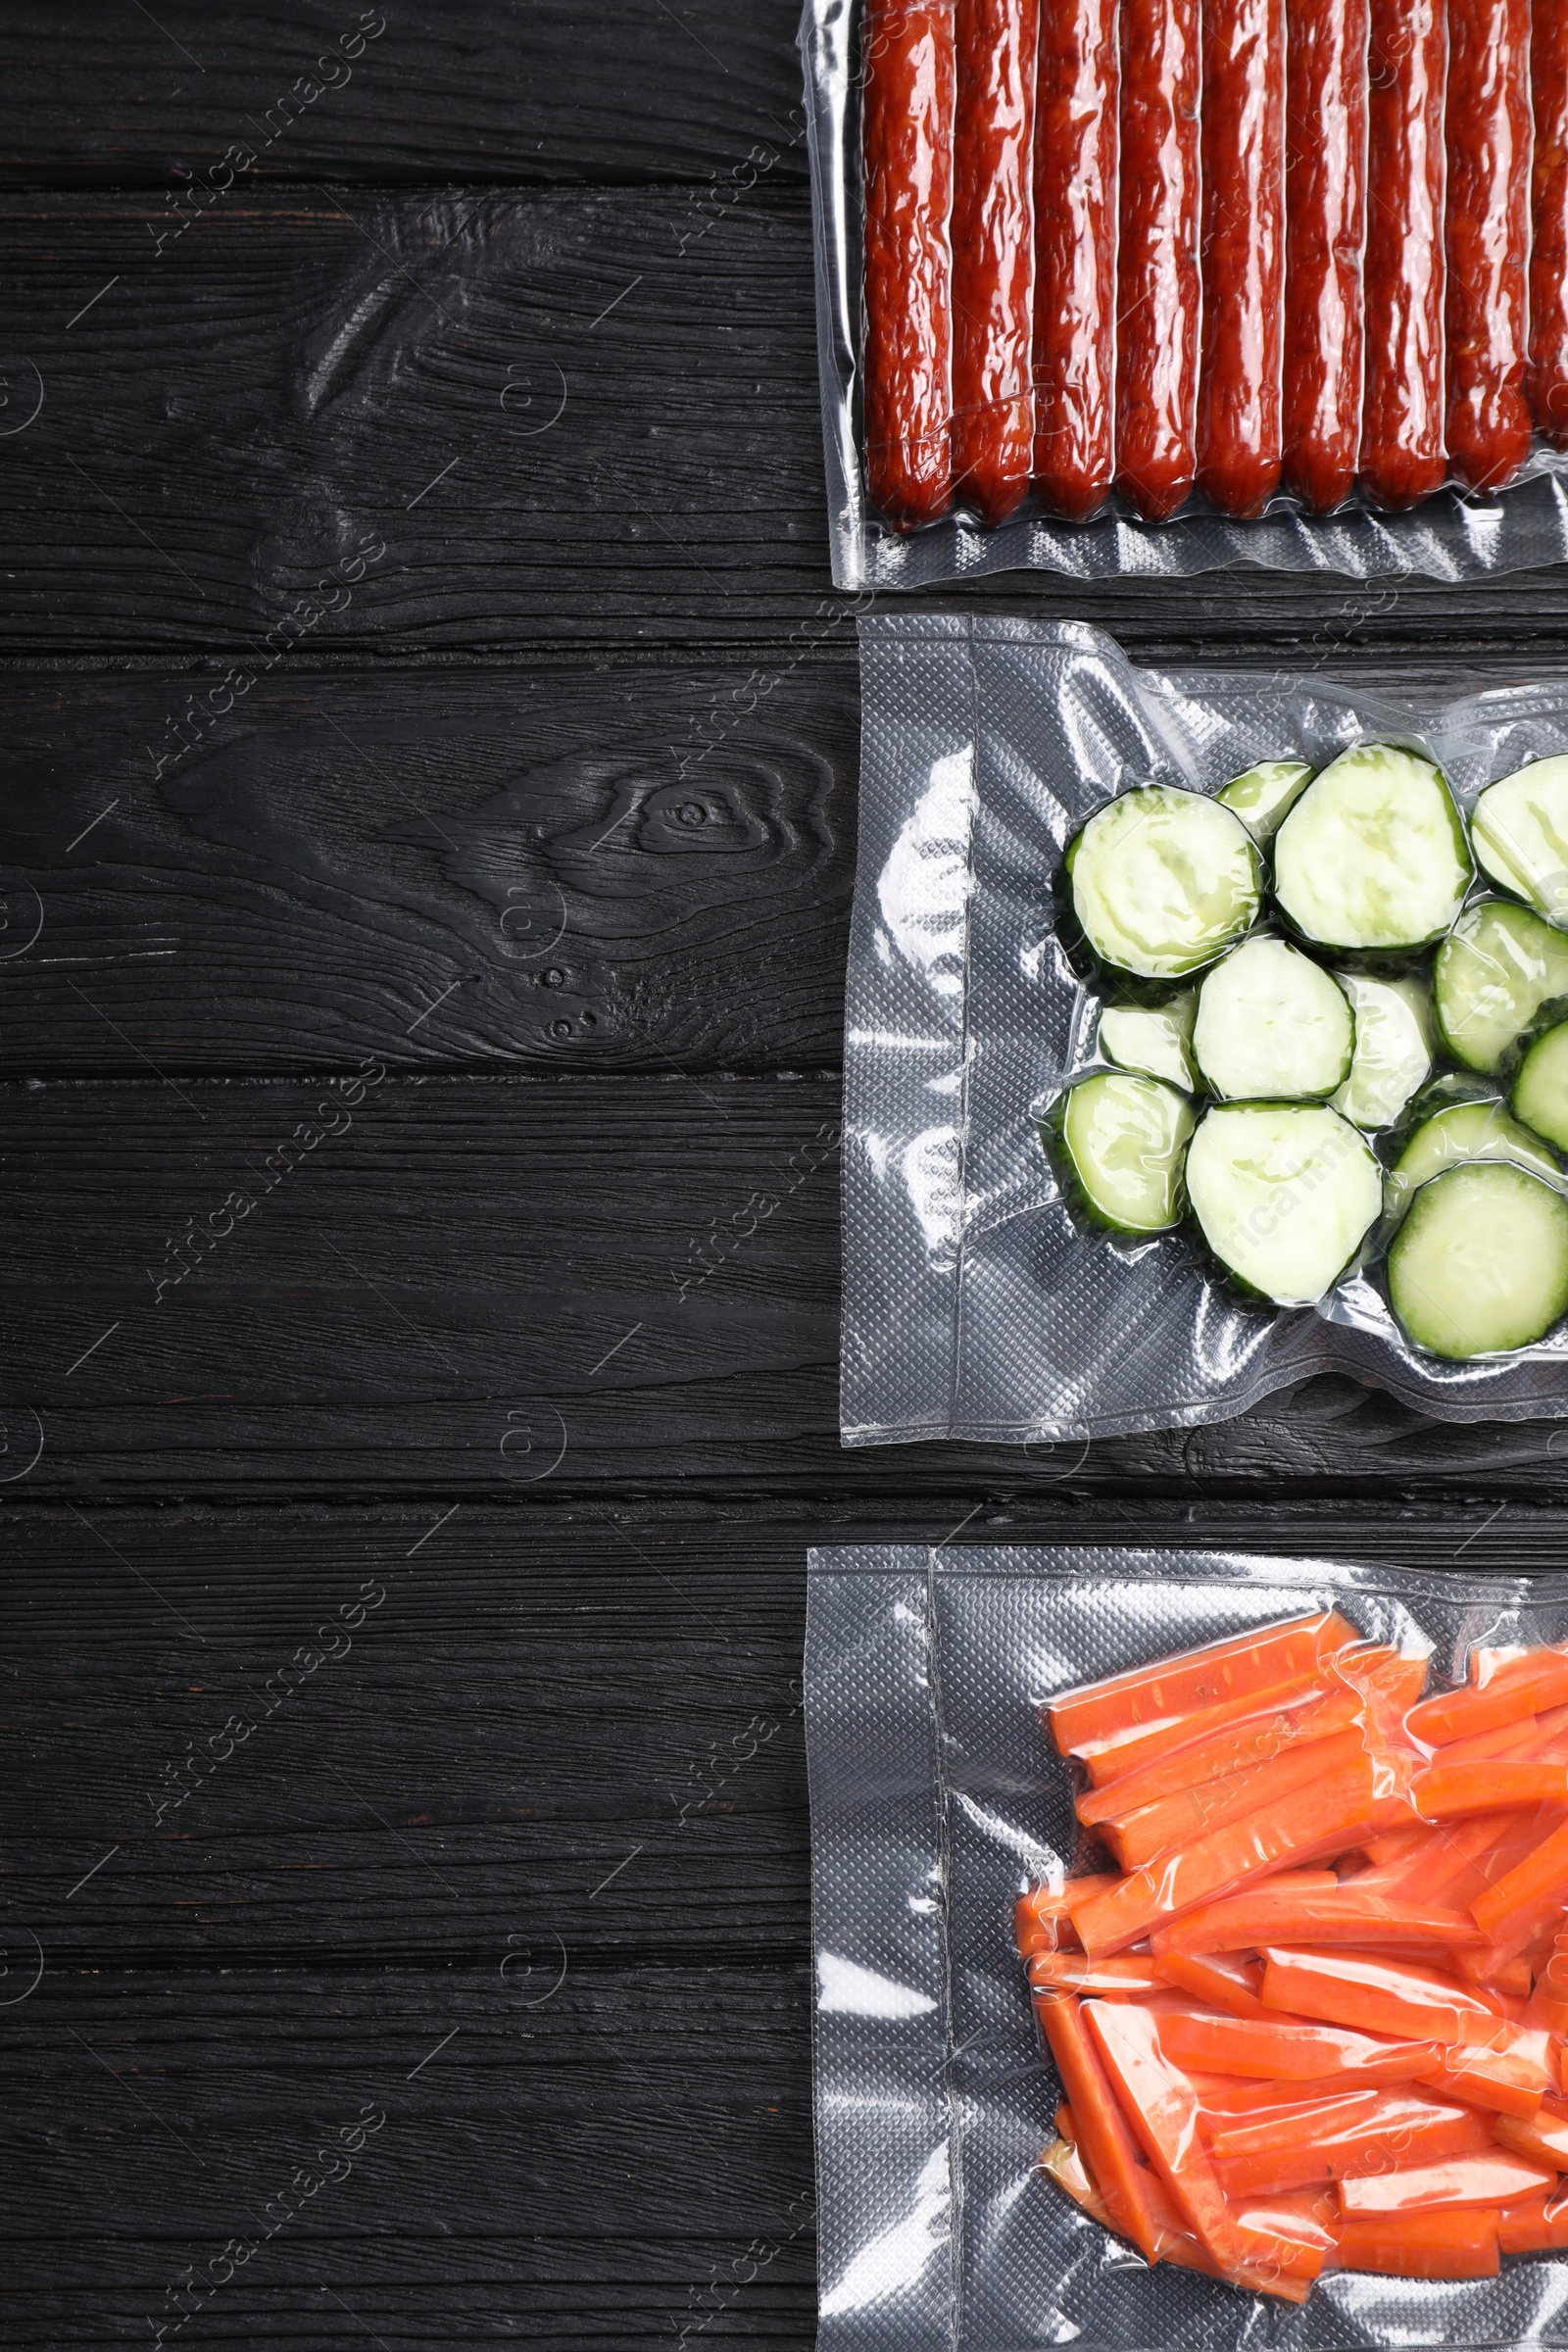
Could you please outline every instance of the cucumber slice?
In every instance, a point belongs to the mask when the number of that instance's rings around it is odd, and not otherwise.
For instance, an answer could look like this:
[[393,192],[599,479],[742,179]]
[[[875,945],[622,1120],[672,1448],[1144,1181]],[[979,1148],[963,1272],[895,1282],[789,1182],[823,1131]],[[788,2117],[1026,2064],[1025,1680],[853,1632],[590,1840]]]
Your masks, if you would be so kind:
[[1387,1190],[1389,1214],[1402,1217],[1417,1189],[1455,1165],[1494,1161],[1507,1162],[1560,1186],[1565,1179],[1551,1153],[1494,1099],[1453,1104],[1427,1118],[1415,1129],[1389,1177]]
[[1191,1043],[1197,1004],[1196,992],[1188,990],[1154,1008],[1125,1003],[1106,1005],[1101,1016],[1097,1042],[1100,1054],[1122,1069],[1162,1079],[1188,1092],[1196,1091],[1198,1082],[1191,1055]]
[[1568,1021],[1546,1030],[1527,1051],[1516,1077],[1511,1099],[1515,1114],[1528,1127],[1563,1152],[1568,1152]]
[[1255,847],[1241,819],[1203,796],[1161,785],[1126,792],[1091,816],[1068,850],[1066,863],[1075,913],[1090,945],[1104,964],[1144,978],[1178,979],[1208,964],[1250,928],[1258,911],[1262,870]]
[[1349,1078],[1331,1099],[1332,1105],[1360,1129],[1376,1129],[1394,1124],[1427,1077],[1432,1061],[1432,1018],[1430,990],[1414,979],[1387,980],[1360,974],[1341,973],[1337,977],[1353,1009],[1355,1028],[1354,1054]]
[[1322,1298],[1346,1271],[1383,1208],[1380,1165],[1358,1131],[1326,1105],[1254,1103],[1211,1109],[1199,1125],[1187,1153],[1186,1181],[1193,1209],[1212,1252],[1244,1288],[1282,1306],[1304,1306]]
[[1072,1087],[1062,1101],[1056,1132],[1080,1204],[1093,1221],[1121,1233],[1142,1235],[1164,1231],[1179,1222],[1184,1210],[1182,1161],[1194,1125],[1193,1111],[1183,1096],[1154,1079],[1112,1071],[1095,1074]]
[[1309,763],[1290,760],[1261,762],[1233,779],[1215,796],[1221,804],[1233,809],[1244,821],[1259,846],[1267,844],[1311,779],[1313,771]]
[[1448,1050],[1464,1066],[1490,1073],[1497,1071],[1520,1036],[1535,1024],[1545,1005],[1568,993],[1568,940],[1534,913],[1506,900],[1483,900],[1464,913],[1439,952],[1434,966],[1434,1006],[1440,1034]]
[[1554,1190],[1517,1167],[1494,1162],[1453,1168],[1423,1185],[1388,1255],[1390,1304],[1410,1341],[1445,1358],[1463,1360],[1514,1350],[1543,1338],[1568,1306],[1568,1203]]
[[1568,928],[1568,757],[1545,758],[1486,788],[1478,798],[1471,819],[1471,835],[1477,858],[1489,877],[1502,888],[1511,891],[1555,924]]
[[1208,1089],[1222,1101],[1327,1098],[1345,1082],[1352,1066],[1354,1020],[1348,998],[1327,971],[1282,940],[1261,936],[1244,942],[1207,974],[1199,991],[1193,1049],[1197,1065]]
[[1444,776],[1431,761],[1396,746],[1370,745],[1348,751],[1318,774],[1284,821],[1274,843],[1275,895],[1294,926],[1305,939],[1325,947],[1382,952],[1411,951],[1441,938],[1458,912],[1474,874],[1461,819]]

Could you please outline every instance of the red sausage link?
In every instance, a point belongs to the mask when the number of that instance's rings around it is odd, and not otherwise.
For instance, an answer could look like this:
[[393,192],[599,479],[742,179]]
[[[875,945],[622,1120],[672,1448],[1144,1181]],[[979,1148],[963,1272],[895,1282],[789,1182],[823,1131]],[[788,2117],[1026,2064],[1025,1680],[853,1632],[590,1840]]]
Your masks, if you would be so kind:
[[1116,0],[1047,0],[1039,46],[1034,178],[1036,256],[1034,361],[1036,425],[1033,466],[1037,493],[1051,512],[1078,520],[1095,513],[1109,492],[1114,472],[1119,63],[1116,36]]
[[1221,512],[1239,516],[1256,515],[1279,485],[1282,454],[1285,38],[1284,0],[1202,0],[1202,358],[1197,430],[1198,486]]
[[1443,0],[1372,0],[1369,69],[1368,223],[1364,278],[1366,368],[1360,477],[1370,503],[1393,511],[1410,506],[1435,492],[1446,478],[1444,224],[1446,176],[1444,134],[1446,41]]
[[1363,383],[1362,254],[1366,228],[1368,0],[1291,0],[1288,11],[1286,353],[1284,376],[1284,476],[1287,487],[1314,513],[1332,513],[1353,490],[1360,444]]
[[956,113],[953,228],[953,465],[955,493],[994,525],[1018,506],[1029,484],[1034,424],[1031,368],[1033,264],[1031,194],[1035,69],[1040,0],[956,0]]
[[[1446,214],[1447,444],[1451,469],[1460,481],[1477,490],[1496,490],[1512,479],[1529,453],[1533,427],[1523,386],[1527,360],[1532,132],[1530,94],[1531,0],[1448,0],[1449,60],[1446,110],[1448,179]],[[1551,14],[1560,14],[1563,0],[1547,0]]]
[[952,268],[950,238],[956,65],[953,0],[871,0],[862,28],[862,153],[865,214],[863,411],[868,493],[872,502],[898,528],[909,528],[944,514],[951,502]]
[[1528,395],[1536,425],[1559,448],[1568,450],[1568,9],[1555,0],[1537,0],[1534,14],[1532,72],[1536,140],[1533,189],[1534,236],[1531,280],[1531,344]]
[[1185,502],[1195,479],[1200,301],[1199,255],[1200,148],[1198,110],[1200,79],[1199,0],[1122,0],[1120,16],[1121,103],[1120,247],[1118,263],[1117,482],[1130,507],[1149,519],[1165,519]]

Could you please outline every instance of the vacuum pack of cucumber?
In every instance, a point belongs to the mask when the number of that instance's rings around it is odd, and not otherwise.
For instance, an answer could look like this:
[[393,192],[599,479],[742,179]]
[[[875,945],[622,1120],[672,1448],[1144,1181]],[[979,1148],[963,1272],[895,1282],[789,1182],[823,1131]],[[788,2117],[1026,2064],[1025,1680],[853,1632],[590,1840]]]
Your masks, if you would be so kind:
[[1098,630],[975,615],[862,618],[863,704],[859,859],[847,987],[842,1432],[848,1445],[940,1439],[1056,1444],[1223,1420],[1312,1375],[1344,1373],[1441,1419],[1550,1419],[1568,1411],[1568,677],[1476,692],[1456,701],[1349,688],[1288,671],[1139,670]]
[[[805,1690],[811,1792],[819,2352],[1348,2352],[1348,2348],[1561,2345],[1568,2337],[1568,2223],[1559,2211],[1560,2101],[1522,2127],[1485,2099],[1509,2094],[1450,2072],[1433,2088],[1430,2049],[1407,2042],[1396,2062],[1403,2012],[1383,2015],[1376,2057],[1387,2086],[1337,2103],[1376,2110],[1392,2129],[1357,2140],[1340,2131],[1330,2093],[1345,2080],[1300,2080],[1310,2066],[1360,2066],[1358,2032],[1310,2022],[1344,2016],[1363,1980],[1415,2004],[1444,1997],[1482,2016],[1485,2034],[1520,2068],[1556,2061],[1565,2000],[1547,1967],[1533,2005],[1422,1960],[1348,1957],[1348,1936],[1461,1930],[1472,1879],[1509,1896],[1470,1861],[1500,1821],[1381,1833],[1372,1824],[1384,1737],[1424,1740],[1511,1704],[1510,1730],[1558,1754],[1568,1583],[1428,1569],[1123,1547],[825,1547],[811,1552]],[[1144,1897],[1157,1866],[1118,1879],[1107,1846],[1103,1770],[1163,1739],[1194,1775],[1216,1763],[1220,1737],[1280,1718],[1251,1771],[1260,1797],[1296,1755],[1324,1759],[1247,1818],[1245,1838],[1220,1801],[1238,1781],[1234,1763],[1200,1814],[1197,1844],[1157,1869],[1176,1927],[1127,1915],[1127,1896]],[[1293,2019],[1266,1998],[1277,1988],[1232,1947],[1267,1935],[1263,1914],[1316,1934],[1317,1989],[1296,1987],[1310,2014]],[[1354,1696],[1359,1805],[1336,1812],[1329,1752]],[[1218,2224],[1245,2235],[1242,2258],[1217,2262],[1202,2242]],[[1500,1816],[1517,1847],[1563,1819]],[[1399,1891],[1397,1862],[1373,1855],[1426,1840]],[[1285,2128],[1294,2098],[1321,2125],[1309,2137]],[[1210,1896],[1193,1873],[1235,1846]],[[1144,2003],[1156,2034],[1123,2064]],[[1299,1950],[1268,1952],[1268,1969],[1301,1973]],[[1553,1881],[1546,1945],[1559,1929],[1565,1886]],[[1490,2214],[1473,2209],[1488,2179],[1504,2204]],[[1428,2080],[1394,2081],[1400,2064],[1429,2067]]]

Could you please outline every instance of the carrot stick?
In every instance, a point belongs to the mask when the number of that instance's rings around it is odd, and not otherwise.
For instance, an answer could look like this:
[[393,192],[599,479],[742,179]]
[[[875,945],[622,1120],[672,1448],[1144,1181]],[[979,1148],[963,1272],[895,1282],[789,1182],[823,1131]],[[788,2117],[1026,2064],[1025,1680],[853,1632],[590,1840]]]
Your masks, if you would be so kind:
[[1372,2120],[1336,2132],[1321,2132],[1312,2139],[1293,2146],[1214,2159],[1214,2171],[1228,2198],[1301,2188],[1367,2175],[1388,2176],[1393,2166],[1434,2163],[1446,2158],[1484,2153],[1495,2147],[1487,2121],[1473,2112],[1406,2095],[1386,2097]]
[[1119,1883],[1118,1873],[1103,1873],[1071,1880],[1057,1890],[1044,1885],[1031,1888],[1015,1905],[1015,1934],[1021,1955],[1027,1959],[1036,1951],[1051,1951],[1077,1945],[1076,1930],[1072,1926],[1071,1905]]
[[1348,1880],[1331,1889],[1296,1890],[1271,1881],[1250,1891],[1219,1900],[1152,1933],[1152,1948],[1162,1959],[1175,1952],[1194,1953],[1261,1948],[1273,1944],[1349,1942],[1363,1948],[1385,1943],[1451,1945],[1481,1941],[1481,1934],[1467,1913],[1431,1908],[1373,1890],[1363,1892],[1358,1880]]
[[1490,2211],[1468,2213],[1404,2215],[1388,2220],[1347,2222],[1326,2267],[1427,2278],[1466,2278],[1495,2277],[1499,2269],[1496,2216]]
[[1366,2220],[1421,2212],[1454,2212],[1465,2208],[1497,2207],[1539,2194],[1547,2194],[1556,2184],[1556,2169],[1532,2163],[1503,2146],[1488,2151],[1455,2156],[1388,2173],[1341,2180],[1338,2192],[1346,2220]]
[[1498,2016],[1478,1991],[1416,1962],[1357,1952],[1271,1948],[1266,1953],[1262,1994],[1266,2005],[1367,2033],[1472,2045],[1496,2042]]
[[1078,2137],[1115,2230],[1131,2239],[1151,2263],[1157,2260],[1155,2232],[1133,2138],[1074,1995],[1065,1993],[1036,1998],[1036,2011],[1073,2112]]
[[1443,2064],[1417,2079],[1422,2085],[1444,2095],[1494,2113],[1527,2121],[1537,2113],[1549,2080],[1544,2068],[1516,2054],[1458,2045],[1443,2052]]
[[[1568,1895],[1568,1824],[1564,1824],[1471,1904],[1472,1914],[1491,1941],[1507,1944],[1516,1938],[1525,1942]],[[1099,1900],[1114,1900],[1113,1894]]]
[[[1366,2079],[1360,2075],[1242,2081],[1221,2077],[1205,2077],[1192,2069],[1186,2070],[1199,2091],[1200,2109],[1209,2131],[1227,2128],[1232,2120],[1248,2116],[1268,2116],[1358,2093]],[[1424,2083],[1424,2077],[1406,2079]]]
[[1217,2160],[1314,2145],[1322,2136],[1371,2123],[1383,2102],[1380,2091],[1370,2088],[1343,2092],[1334,2097],[1276,2108],[1258,2116],[1210,2121],[1208,2137],[1211,2156]]
[[[1245,2264],[1223,2271],[1180,2222],[1157,2176],[1147,2175],[1147,2189],[1153,2215],[1158,2258],[1258,2292],[1269,2292],[1298,2304],[1306,2299],[1313,2275],[1299,2258],[1302,2246],[1316,2253],[1320,2266],[1341,2226],[1336,2218],[1299,2217],[1295,2209],[1298,2200],[1274,2200],[1259,2209],[1258,2230],[1270,2229],[1281,2238],[1295,2241],[1294,2251],[1274,2247],[1258,2269]],[[1085,2212],[1106,2230],[1113,2229],[1107,2210],[1081,2154],[1063,2137],[1043,2153],[1042,2166]],[[1257,2242],[1245,2219],[1238,2217],[1238,2234],[1245,2246]]]
[[1524,2157],[1549,2166],[1558,2171],[1568,2170],[1568,2120],[1538,2114],[1534,2121],[1518,2120],[1506,2115],[1499,2116],[1494,2126],[1494,2135],[1501,2145]]
[[1318,1675],[1327,1656],[1356,1641],[1355,1631],[1334,1612],[1324,1612],[1258,1629],[1065,1692],[1048,1703],[1047,1718],[1060,1753],[1077,1754],[1103,1742],[1121,1729],[1180,1719],[1220,1702]]
[[1318,2024],[1281,2018],[1275,2023],[1172,2011],[1158,2017],[1160,2046],[1180,2065],[1279,2082],[1333,2077],[1341,2088],[1348,2074],[1357,2086],[1410,2082],[1442,2060],[1431,2040],[1391,2042]]
[[[1134,1869],[1161,1855],[1175,1851],[1250,1815],[1268,1814],[1288,1794],[1343,1766],[1354,1766],[1366,1754],[1363,1734],[1353,1727],[1317,1741],[1294,1744],[1275,1757],[1184,1789],[1129,1813],[1103,1820],[1101,1834],[1124,1869]],[[1568,1769],[1561,1778],[1568,1788]]]
[[1568,1651],[1547,1646],[1494,1662],[1485,1662],[1479,1653],[1472,1666],[1481,1668],[1481,1678],[1462,1689],[1430,1698],[1412,1709],[1407,1720],[1409,1735],[1424,1745],[1440,1747],[1455,1740],[1494,1729],[1530,1714],[1568,1702]]
[[1364,1755],[1285,1797],[1268,1811],[1226,1826],[1176,1854],[1145,1866],[1075,1911],[1075,1923],[1086,1950],[1096,1955],[1124,1948],[1171,1916],[1227,1893],[1298,1857],[1335,1850],[1335,1843],[1349,1844],[1355,1831],[1377,1817],[1384,1795],[1379,1761]]
[[1232,1960],[1175,1953],[1154,1962],[1164,1983],[1234,2016],[1267,2019],[1271,2016],[1258,1995],[1262,1970]]
[[1503,2254],[1521,2254],[1568,2247],[1568,2200],[1544,2194],[1504,2208],[1498,2213],[1498,2242]]
[[1096,2046],[1145,2152],[1188,2226],[1216,2262],[1232,2268],[1243,2259],[1237,2231],[1202,2146],[1196,2095],[1180,2070],[1162,2051],[1154,2019],[1139,2007],[1111,2007],[1099,2001],[1087,2003],[1084,2014]]
[[1411,1796],[1424,1820],[1435,1821],[1491,1810],[1515,1809],[1543,1805],[1568,1806],[1568,1766],[1504,1759],[1478,1759],[1459,1764],[1439,1764],[1414,1778]]
[[1163,1991],[1168,1983],[1152,1960],[1122,1956],[1095,1961],[1080,1953],[1040,1952],[1030,1959],[1028,1973],[1031,1985],[1042,1992],[1056,1989],[1082,1994],[1117,1994]]

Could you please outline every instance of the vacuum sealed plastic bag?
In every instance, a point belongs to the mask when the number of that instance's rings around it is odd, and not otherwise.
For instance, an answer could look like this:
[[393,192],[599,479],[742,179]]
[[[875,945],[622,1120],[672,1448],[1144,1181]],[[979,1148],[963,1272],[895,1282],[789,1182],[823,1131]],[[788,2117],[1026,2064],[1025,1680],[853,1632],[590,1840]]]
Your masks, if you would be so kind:
[[[806,1682],[812,1832],[821,2352],[1008,2352],[1073,2342],[1088,2352],[1400,2345],[1472,2347],[1568,2341],[1568,2111],[1559,2078],[1568,2014],[1554,1946],[1568,1936],[1568,1579],[1506,1580],[1184,1551],[856,1546],[811,1554]],[[1148,1781],[1156,1760],[1193,1818],[1152,1830],[1153,1859],[1133,1860],[1150,1807],[1113,1813],[1116,1788]]]
[[[995,1442],[1076,1439],[1221,1420],[1314,1373],[1346,1372],[1442,1419],[1534,1419],[1568,1411],[1568,678],[1440,703],[1365,693],[1288,673],[1136,670],[1107,637],[1085,626],[899,614],[860,622],[863,693],[859,862],[848,977],[841,1430],[849,1445],[954,1436]],[[1197,871],[1203,888],[1173,908],[1174,877]],[[1280,1162],[1299,1176],[1268,1192],[1258,1172]],[[1506,1233],[1516,1263],[1480,1248]]]
[[839,587],[900,588],[1017,567],[1175,576],[1247,562],[1284,570],[1462,578],[1568,557],[1568,23],[1552,8],[1508,6],[1404,6],[1394,0],[806,0],[802,28],[813,183],[819,351],[834,575]]

